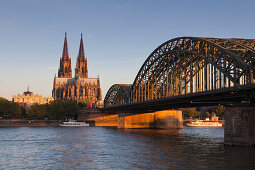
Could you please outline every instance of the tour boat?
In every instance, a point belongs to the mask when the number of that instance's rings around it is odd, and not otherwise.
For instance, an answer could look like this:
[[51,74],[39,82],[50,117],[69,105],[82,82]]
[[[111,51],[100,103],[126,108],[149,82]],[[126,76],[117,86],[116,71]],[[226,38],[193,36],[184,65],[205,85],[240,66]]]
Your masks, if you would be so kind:
[[187,126],[196,127],[222,127],[222,124],[217,121],[194,121],[196,122],[191,122],[186,124]]
[[62,127],[82,127],[89,126],[89,124],[87,124],[84,122],[78,122],[75,120],[70,120],[70,119],[66,122],[61,123],[63,124],[58,124]]

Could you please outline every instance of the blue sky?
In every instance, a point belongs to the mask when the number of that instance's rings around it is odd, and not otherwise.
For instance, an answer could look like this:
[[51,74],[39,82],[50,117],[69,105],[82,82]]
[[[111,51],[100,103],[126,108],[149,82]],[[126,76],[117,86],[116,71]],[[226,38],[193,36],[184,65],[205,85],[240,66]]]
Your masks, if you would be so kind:
[[59,60],[62,54],[64,38],[64,33],[67,32],[69,50],[69,54],[72,59],[73,74],[78,52],[81,31],[83,33],[86,57],[88,58],[88,62],[89,78],[100,76],[102,92],[104,96],[111,85],[118,83],[124,84],[125,83],[132,84],[137,73],[143,63],[152,51],[162,43],[173,38],[181,36],[255,38],[255,9],[255,1],[216,0],[212,1],[200,0],[187,1],[153,0],[68,0],[0,0],[0,96],[10,100],[12,96],[24,92],[29,84],[32,92],[45,96],[51,96],[51,92],[53,85],[53,79],[59,68]]

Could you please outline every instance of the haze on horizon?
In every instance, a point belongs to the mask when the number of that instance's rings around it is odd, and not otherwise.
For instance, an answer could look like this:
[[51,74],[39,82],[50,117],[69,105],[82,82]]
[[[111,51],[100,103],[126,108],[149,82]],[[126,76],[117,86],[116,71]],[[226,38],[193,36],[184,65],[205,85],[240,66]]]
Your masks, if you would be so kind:
[[83,38],[85,49],[85,54],[88,59],[88,70],[90,79],[99,75],[102,90],[103,98],[110,87],[114,84],[132,84],[139,70],[143,63],[152,51],[165,41],[182,36],[205,37],[240,38],[255,39],[254,34],[255,22],[251,22],[255,15],[254,9],[255,1],[249,0],[244,1],[226,0],[205,1],[201,0],[190,1],[186,0],[180,1],[158,0],[141,0],[137,1],[133,0],[128,1],[122,0],[98,0],[94,1],[82,0],[73,1],[67,0],[22,0],[2,0],[0,4],[0,77],[1,81],[0,96],[11,100],[12,96],[23,93],[27,88],[28,84],[32,92],[45,96],[51,96],[54,75],[57,74],[59,66],[59,60],[62,55],[65,31],[67,34],[69,55],[72,60],[73,75],[78,53],[81,31],[83,34]]

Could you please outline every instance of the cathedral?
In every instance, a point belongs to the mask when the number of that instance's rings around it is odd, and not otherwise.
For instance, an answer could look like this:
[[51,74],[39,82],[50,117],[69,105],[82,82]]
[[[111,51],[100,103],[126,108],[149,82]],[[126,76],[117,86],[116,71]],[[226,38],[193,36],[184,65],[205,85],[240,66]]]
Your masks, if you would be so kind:
[[89,101],[89,102],[93,107],[97,106],[97,107],[101,105],[102,101],[100,82],[99,77],[97,78],[88,78],[87,58],[85,56],[82,33],[81,36],[79,51],[78,56],[76,61],[75,76],[73,79],[72,75],[71,62],[71,58],[69,58],[69,54],[68,49],[66,33],[65,34],[64,44],[62,56],[60,59],[60,66],[58,72],[58,76],[54,78],[52,94],[54,100],[58,99],[67,100],[71,99],[72,100],[76,100],[77,102],[82,101]]

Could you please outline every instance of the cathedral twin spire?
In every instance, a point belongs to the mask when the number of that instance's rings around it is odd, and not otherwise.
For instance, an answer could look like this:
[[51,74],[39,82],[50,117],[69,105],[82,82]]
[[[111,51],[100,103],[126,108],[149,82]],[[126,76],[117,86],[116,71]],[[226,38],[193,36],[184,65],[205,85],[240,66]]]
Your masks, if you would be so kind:
[[66,34],[65,32],[65,37],[63,51],[62,58],[60,58],[60,67],[58,71],[58,77],[70,78],[72,77],[71,62],[71,58],[70,60],[68,50],[67,39]]
[[75,77],[88,78],[87,60],[85,57],[84,47],[83,43],[82,32],[81,34],[81,38],[80,42],[79,53],[76,61],[75,76]]
[[[63,51],[62,57],[60,60],[60,67],[58,73],[58,77],[71,78],[72,78],[71,62],[71,58],[69,58],[68,48],[67,41],[66,33],[65,32],[65,37]],[[76,63],[75,73],[75,77],[88,78],[87,60],[85,57],[84,46],[83,44],[82,33],[81,36],[79,52]]]
[[62,58],[65,58],[67,61],[69,59],[69,55],[68,48],[67,39],[66,35],[67,35],[65,31],[64,47],[63,48]]

